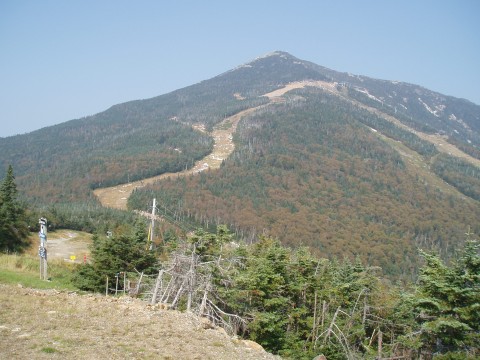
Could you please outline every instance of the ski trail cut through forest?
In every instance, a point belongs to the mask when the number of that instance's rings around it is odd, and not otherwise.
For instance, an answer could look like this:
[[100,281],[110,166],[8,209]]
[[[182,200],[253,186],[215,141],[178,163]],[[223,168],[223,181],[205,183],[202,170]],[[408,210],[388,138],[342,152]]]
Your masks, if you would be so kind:
[[[104,207],[126,210],[128,198],[135,188],[141,188],[170,177],[185,176],[198,173],[210,169],[218,169],[224,160],[234,151],[233,134],[236,130],[238,123],[243,117],[269,105],[265,104],[259,106],[247,109],[227,118],[215,126],[211,134],[214,140],[214,148],[212,152],[202,159],[197,161],[192,168],[178,172],[172,173],[166,173],[153,177],[137,181],[106,188],[101,188],[94,190],[94,193]],[[205,131],[203,125],[194,125],[194,128],[200,131]]]
[[[322,81],[301,81],[290,83],[283,87],[263,95],[271,101],[266,104],[244,110],[228,118],[217,124],[211,134],[214,140],[214,148],[212,152],[202,159],[196,162],[193,168],[179,172],[173,173],[166,173],[153,177],[137,181],[106,188],[100,188],[93,191],[99,200],[102,206],[119,209],[126,210],[128,198],[134,189],[143,187],[173,176],[185,176],[198,173],[208,169],[218,169],[223,161],[234,151],[233,134],[236,130],[238,122],[245,116],[249,115],[262,108],[264,108],[273,103],[285,102],[285,100],[282,96],[288,92],[295,89],[303,88],[308,86],[320,88],[357,106],[377,115],[401,128],[411,132],[435,145],[440,152],[449,153],[457,157],[462,158],[468,161],[473,165],[480,166],[480,161],[466,154],[453,145],[448,143],[446,138],[438,134],[432,135],[423,133],[415,130],[407,126],[394,117],[386,114],[377,109],[371,107],[349,98],[337,90],[335,81],[333,83]],[[203,123],[192,126],[199,131],[205,131]],[[237,98],[240,94],[234,94]]]

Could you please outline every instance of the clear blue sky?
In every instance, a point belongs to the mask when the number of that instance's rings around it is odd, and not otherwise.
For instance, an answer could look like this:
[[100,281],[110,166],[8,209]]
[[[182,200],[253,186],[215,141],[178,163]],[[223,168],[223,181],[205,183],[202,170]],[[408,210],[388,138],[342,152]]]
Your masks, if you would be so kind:
[[100,112],[117,103],[160,95],[212,77],[273,50],[286,51],[297,57],[337,70],[384,79],[406,81],[480,104],[480,0],[405,0],[399,1],[377,0],[329,0],[263,1],[259,0],[157,1],[136,1],[64,0],[50,1],[0,0],[0,137],[22,133]]

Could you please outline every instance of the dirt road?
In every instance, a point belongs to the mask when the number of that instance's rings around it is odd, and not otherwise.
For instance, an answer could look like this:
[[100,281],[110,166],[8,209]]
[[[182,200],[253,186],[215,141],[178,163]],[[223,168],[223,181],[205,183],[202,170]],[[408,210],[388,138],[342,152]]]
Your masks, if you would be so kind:
[[[90,255],[91,235],[87,233],[69,230],[58,230],[56,231],[47,233],[47,249],[48,259],[60,259],[71,262],[82,263],[86,257],[87,262]],[[39,244],[39,235],[35,234],[31,236],[32,245],[29,251],[32,255],[37,255]]]

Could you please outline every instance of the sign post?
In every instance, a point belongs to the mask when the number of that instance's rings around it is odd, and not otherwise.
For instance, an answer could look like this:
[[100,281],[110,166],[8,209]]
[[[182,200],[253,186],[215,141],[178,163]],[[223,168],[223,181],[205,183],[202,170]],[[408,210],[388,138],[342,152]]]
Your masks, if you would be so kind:
[[40,260],[40,279],[44,280],[48,280],[47,269],[47,219],[43,218],[40,218],[39,221],[40,226],[40,230],[39,234],[40,240],[39,254]]

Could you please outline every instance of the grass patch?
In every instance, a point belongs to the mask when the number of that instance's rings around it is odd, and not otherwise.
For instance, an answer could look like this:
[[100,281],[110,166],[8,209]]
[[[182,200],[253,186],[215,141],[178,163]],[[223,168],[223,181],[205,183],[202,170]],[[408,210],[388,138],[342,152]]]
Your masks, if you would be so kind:
[[22,286],[43,289],[48,289],[52,288],[62,290],[78,290],[71,284],[71,279],[75,264],[69,263],[60,260],[48,261],[48,276],[51,281],[45,281],[40,279],[40,264],[39,257],[34,257],[30,255],[6,254],[0,254],[0,283],[11,284],[21,284]]
[[58,351],[54,348],[50,347],[43,347],[41,350],[42,352],[50,354],[57,352]]

